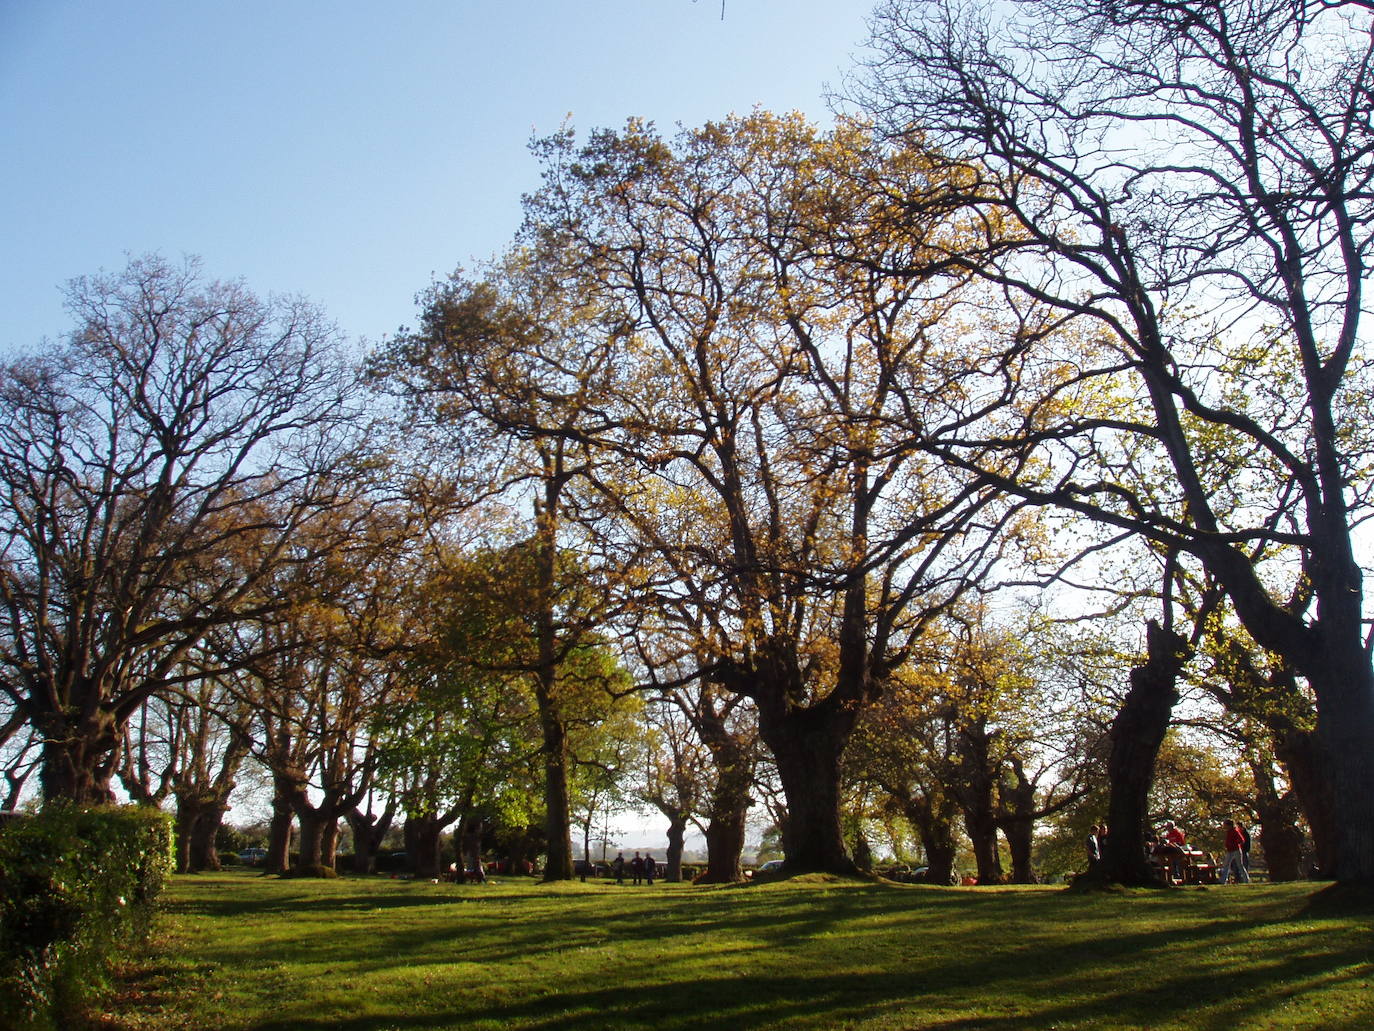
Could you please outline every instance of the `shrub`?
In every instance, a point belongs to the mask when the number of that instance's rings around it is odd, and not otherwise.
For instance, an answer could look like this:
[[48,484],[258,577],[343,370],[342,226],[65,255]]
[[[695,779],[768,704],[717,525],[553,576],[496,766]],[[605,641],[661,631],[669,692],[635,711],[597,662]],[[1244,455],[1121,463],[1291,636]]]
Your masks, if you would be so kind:
[[0,829],[0,1018],[0,1025],[39,1029],[71,1026],[106,986],[111,963],[121,949],[147,934],[155,901],[172,867],[171,820],[160,811],[138,808],[56,806]]

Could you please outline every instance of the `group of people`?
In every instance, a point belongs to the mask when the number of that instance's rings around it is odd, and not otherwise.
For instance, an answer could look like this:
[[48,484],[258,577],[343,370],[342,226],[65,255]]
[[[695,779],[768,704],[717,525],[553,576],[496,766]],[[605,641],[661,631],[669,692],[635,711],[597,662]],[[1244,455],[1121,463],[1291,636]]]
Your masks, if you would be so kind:
[[647,854],[642,857],[637,850],[632,859],[627,862],[622,851],[618,853],[611,865],[617,884],[624,884],[627,864],[634,885],[638,885],[644,882],[651,886],[657,873],[657,863],[652,854]]
[[[1251,883],[1248,870],[1251,841],[1249,832],[1240,821],[1228,818],[1223,821],[1224,839],[1224,858],[1218,869],[1218,883],[1223,885],[1233,879],[1237,883]],[[1186,855],[1187,833],[1172,821],[1166,821],[1162,832],[1157,836],[1151,832],[1145,839],[1146,854],[1163,867],[1172,880],[1182,881]],[[1100,862],[1105,852],[1108,829],[1104,823],[1091,828],[1086,843],[1090,869]]]

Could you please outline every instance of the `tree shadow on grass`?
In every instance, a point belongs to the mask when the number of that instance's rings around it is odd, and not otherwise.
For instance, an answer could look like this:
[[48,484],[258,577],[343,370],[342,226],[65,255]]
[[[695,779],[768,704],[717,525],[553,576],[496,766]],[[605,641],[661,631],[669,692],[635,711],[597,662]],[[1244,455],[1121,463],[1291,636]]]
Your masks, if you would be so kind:
[[[966,968],[955,972],[953,987],[943,975],[927,979],[884,971],[839,973],[816,976],[777,975],[699,980],[692,983],[648,983],[625,987],[595,987],[559,992],[502,1004],[453,1005],[431,1013],[399,1012],[350,1019],[275,1019],[253,1025],[252,1031],[386,1031],[444,1031],[461,1028],[507,1028],[516,1031],[599,1031],[652,1028],[656,1031],[694,1031],[701,1028],[776,1028],[823,1029],[874,1025],[936,1031],[1031,1031],[1069,1025],[1108,1028],[1166,1028],[1182,1023],[1196,1027],[1200,990],[1207,990],[1206,975],[1183,971],[1157,985],[1098,993],[1061,1002],[1033,998],[1009,1003],[995,972],[986,972],[981,982]],[[1228,1003],[1207,1009],[1209,1027],[1266,1026],[1287,1000],[1289,990],[1259,976],[1231,989]],[[1352,1031],[1370,1026],[1373,1005],[1328,1022],[1331,1031]],[[1344,957],[1310,957],[1314,971],[1324,978],[1336,977],[1327,964]]]
[[[1357,941],[1289,955],[1271,952],[1243,968],[1214,958],[1243,928],[1220,923],[1181,933],[1167,929],[1130,935],[1105,935],[1039,958],[1008,950],[1000,957],[978,948],[946,954],[916,970],[894,969],[891,962],[863,970],[863,957],[836,956],[849,970],[798,972],[783,955],[762,969],[756,963],[734,976],[674,980],[671,957],[657,962],[663,976],[628,985],[584,982],[534,984],[519,1001],[440,1005],[424,1013],[413,997],[380,1015],[314,1020],[298,1013],[253,1025],[253,1031],[338,1028],[349,1031],[491,1027],[545,1031],[621,1028],[685,1031],[705,1027],[760,1027],[827,1028],[865,1024],[950,1031],[1077,1026],[1132,1028],[1271,1026],[1275,1016],[1297,996],[1330,988],[1357,992],[1370,982],[1367,942]],[[1353,1012],[1348,1010],[1324,1025],[1342,1031],[1372,1026],[1373,1000]],[[1164,949],[1174,960],[1169,966],[1151,962],[1144,977],[1132,976],[1134,961]],[[447,997],[461,1000],[463,985],[452,984]]]
[[1303,915],[1312,918],[1340,918],[1359,915],[1374,915],[1374,884],[1368,883],[1344,884],[1332,883],[1311,895],[1303,911]]

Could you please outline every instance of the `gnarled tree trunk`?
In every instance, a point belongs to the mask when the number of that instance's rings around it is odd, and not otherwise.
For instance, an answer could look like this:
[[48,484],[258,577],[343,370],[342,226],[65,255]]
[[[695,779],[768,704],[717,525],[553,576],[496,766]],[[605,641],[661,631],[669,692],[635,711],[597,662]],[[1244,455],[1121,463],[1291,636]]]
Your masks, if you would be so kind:
[[274,874],[285,874],[289,868],[293,826],[295,814],[288,795],[289,784],[279,775],[274,775],[274,791],[266,857],[264,863],[264,872]]
[[407,815],[404,830],[408,867],[417,877],[433,879],[439,876],[441,864],[441,833],[449,821],[431,818]]
[[677,883],[682,881],[682,860],[685,847],[685,837],[687,822],[685,817],[679,816],[675,818],[670,818],[667,833],[667,848],[665,857],[666,861],[662,878],[666,882]]
[[1110,730],[1112,746],[1108,761],[1110,788],[1108,808],[1109,831],[1099,865],[1089,875],[1104,882],[1139,885],[1159,883],[1143,849],[1148,817],[1148,796],[1153,779],[1155,762],[1177,700],[1176,680],[1192,652],[1187,640],[1151,620],[1147,626],[1147,661],[1131,670],[1131,686]]
[[1252,755],[1250,763],[1256,786],[1255,806],[1259,824],[1259,842],[1264,851],[1265,862],[1270,882],[1298,881],[1302,876],[1302,833],[1296,821],[1300,811],[1293,791],[1280,792],[1274,780],[1273,771],[1268,759]]
[[840,817],[840,758],[854,723],[855,707],[821,703],[780,713],[780,706],[761,706],[760,734],[773,755],[787,801],[788,818],[782,829],[786,871],[852,873],[856,868],[845,847]]
[[953,800],[946,795],[940,794],[933,796],[923,792],[908,797],[903,807],[903,811],[919,835],[927,864],[926,881],[933,884],[948,885],[954,880],[954,865],[957,852],[955,825],[958,809]]
[[991,750],[994,734],[987,731],[986,720],[975,720],[957,729],[958,765],[960,784],[956,793],[963,813],[965,829],[973,848],[978,884],[983,885],[1001,884],[1003,872],[997,837],[998,826],[994,772],[991,767]]
[[108,805],[115,801],[111,783],[121,741],[122,733],[113,716],[104,710],[97,710],[76,720],[69,720],[59,713],[45,714],[36,721],[43,738],[40,783],[44,800],[63,799],[79,805]]
[[345,815],[353,834],[354,847],[353,872],[360,874],[375,873],[377,851],[390,828],[395,811],[395,802],[389,799],[387,806],[381,816],[375,816],[369,811],[365,813],[356,806]]

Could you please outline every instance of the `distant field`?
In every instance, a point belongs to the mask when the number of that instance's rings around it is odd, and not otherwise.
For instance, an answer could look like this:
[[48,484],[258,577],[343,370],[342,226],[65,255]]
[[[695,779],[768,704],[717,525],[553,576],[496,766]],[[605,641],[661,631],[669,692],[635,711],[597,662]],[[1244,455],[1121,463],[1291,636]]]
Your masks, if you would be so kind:
[[742,887],[626,886],[594,882],[547,886],[513,879],[476,887],[382,879],[284,880],[239,871],[177,878],[168,893],[155,955],[129,967],[125,992],[103,1026],[108,1029],[207,1029],[397,1031],[632,1028],[677,1031],[718,1028],[878,1029],[1230,1029],[1309,1028],[1336,1031],[1374,1028],[1374,924],[1369,903],[1317,894],[1312,885],[1264,885],[1088,896],[1041,888],[961,889],[805,878]]

